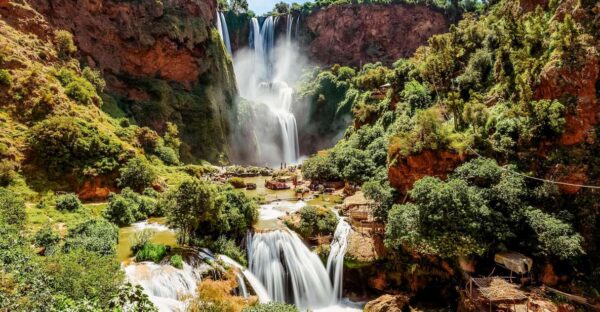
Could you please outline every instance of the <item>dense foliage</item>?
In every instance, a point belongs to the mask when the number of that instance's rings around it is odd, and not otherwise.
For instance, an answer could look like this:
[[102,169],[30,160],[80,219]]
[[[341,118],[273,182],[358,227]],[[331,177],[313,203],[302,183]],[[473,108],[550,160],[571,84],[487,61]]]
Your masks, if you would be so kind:
[[306,206],[299,210],[300,221],[298,231],[305,237],[315,237],[319,235],[332,235],[338,222],[337,218],[334,212],[327,208],[310,206]]
[[152,216],[161,216],[163,212],[158,210],[157,201],[154,197],[151,196],[141,195],[128,188],[124,188],[120,194],[110,194],[107,208],[104,210],[103,215],[106,219],[120,226],[130,225],[132,223],[146,219]]

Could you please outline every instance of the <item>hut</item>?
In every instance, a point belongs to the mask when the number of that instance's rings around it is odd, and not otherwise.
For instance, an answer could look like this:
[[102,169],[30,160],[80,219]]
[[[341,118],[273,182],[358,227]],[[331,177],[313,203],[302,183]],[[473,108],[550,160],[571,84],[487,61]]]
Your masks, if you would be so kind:
[[483,277],[479,278],[469,278],[466,291],[468,297],[483,310],[486,308],[492,311],[495,307],[502,310],[517,310],[515,306],[520,306],[524,305],[525,310],[528,310],[529,297],[514,284],[510,283],[503,279],[498,277]]

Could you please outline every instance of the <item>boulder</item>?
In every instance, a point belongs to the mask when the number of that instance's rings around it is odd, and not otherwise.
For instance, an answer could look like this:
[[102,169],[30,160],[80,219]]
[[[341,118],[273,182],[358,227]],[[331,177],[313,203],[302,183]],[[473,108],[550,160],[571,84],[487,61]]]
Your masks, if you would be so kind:
[[366,304],[364,308],[364,312],[398,312],[406,310],[408,307],[409,297],[405,295],[401,294],[397,295],[391,295],[387,294],[382,296],[381,296],[374,300],[370,301]]

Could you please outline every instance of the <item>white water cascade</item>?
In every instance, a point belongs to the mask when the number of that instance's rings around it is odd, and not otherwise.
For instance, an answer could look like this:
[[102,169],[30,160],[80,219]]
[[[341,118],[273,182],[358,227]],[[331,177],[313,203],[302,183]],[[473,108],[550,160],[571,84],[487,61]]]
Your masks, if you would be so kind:
[[280,302],[287,302],[292,303],[302,309],[311,308],[323,308],[331,305],[334,296],[331,282],[321,261],[317,255],[309,250],[295,233],[287,230],[276,230],[263,233],[257,233],[249,240],[248,247],[249,267],[252,272],[263,284],[272,300]]
[[327,262],[327,271],[333,283],[333,288],[334,302],[338,302],[342,298],[343,282],[343,271],[344,257],[346,253],[348,245],[348,236],[351,231],[351,226],[347,223],[345,219],[340,217],[334,235],[333,240],[330,246],[330,253]]
[[225,17],[223,13],[219,11],[217,11],[216,16],[217,29],[222,40],[230,55],[232,54],[232,50],[230,40],[228,28],[227,23]]
[[225,263],[235,268],[240,271],[243,277],[238,274],[238,283],[240,283],[241,288],[246,290],[241,292],[244,293],[244,297],[248,297],[248,292],[245,285],[244,278],[250,285],[261,303],[267,303],[271,301],[270,297],[267,291],[262,284],[254,274],[234,260],[224,255],[219,255],[219,258]]
[[140,285],[153,303],[160,311],[185,311],[186,303],[186,299],[196,294],[197,284],[201,281],[202,268],[194,268],[184,262],[182,269],[177,269],[169,265],[162,265],[149,262],[143,262],[141,263],[128,265],[124,269],[128,281],[135,285]]
[[277,40],[275,30],[280,19],[279,17],[270,16],[263,19],[253,18],[250,22],[249,51],[243,50],[236,53],[234,60],[234,65],[238,87],[242,97],[254,103],[260,103],[266,105],[270,112],[270,116],[257,116],[259,124],[273,124],[273,117],[277,128],[270,130],[278,134],[277,139],[271,137],[261,136],[257,137],[259,149],[264,161],[274,166],[284,162],[290,164],[297,163],[299,156],[298,134],[296,119],[292,111],[293,90],[290,86],[297,80],[300,72],[296,46],[292,39],[292,32],[294,19],[290,14],[286,19],[285,40]]

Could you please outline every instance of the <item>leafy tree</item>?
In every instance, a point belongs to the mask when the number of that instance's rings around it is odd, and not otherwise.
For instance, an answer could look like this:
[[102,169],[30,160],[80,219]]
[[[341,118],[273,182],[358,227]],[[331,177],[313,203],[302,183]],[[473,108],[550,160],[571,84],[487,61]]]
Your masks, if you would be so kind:
[[138,192],[142,192],[146,187],[150,186],[154,182],[157,177],[156,173],[149,163],[139,158],[131,158],[119,171],[121,177],[117,180],[120,187],[128,187]]
[[215,204],[216,194],[216,187],[208,183],[195,178],[189,178],[167,192],[165,196],[159,201],[159,205],[166,215],[169,226],[178,230],[178,240],[182,243],[187,243],[192,235],[198,228],[202,221],[209,220],[218,214],[218,208]]
[[102,255],[112,255],[116,253],[116,247],[118,240],[118,228],[109,222],[101,219],[90,219],[81,223],[70,229],[65,239],[64,251],[68,252],[77,249],[82,249]]
[[320,153],[311,157],[303,162],[302,167],[302,173],[304,178],[314,181],[318,182],[323,181],[335,181],[340,180],[340,176],[334,164],[329,156]]
[[93,69],[89,67],[85,67],[82,71],[82,76],[88,81],[93,84],[97,91],[98,92],[103,92],[105,87],[106,87],[106,83],[104,79],[102,77],[102,73],[97,70]]
[[138,285],[134,286],[130,283],[126,283],[120,287],[117,295],[110,300],[109,304],[109,308],[118,310],[124,307],[128,307],[127,311],[134,312],[158,312],[158,310],[150,300],[148,296],[144,291],[142,287]]
[[409,80],[404,86],[404,88],[400,94],[404,101],[408,103],[413,110],[422,109],[428,108],[431,104],[432,100],[427,87],[415,80]]
[[78,210],[83,207],[83,206],[80,200],[76,194],[75,194],[69,193],[71,194],[67,194],[59,196],[56,200],[56,209],[60,211],[64,211],[73,212]]
[[220,236],[225,236],[238,241],[245,237],[248,230],[258,219],[258,206],[256,202],[244,193],[237,191],[230,187],[224,186],[218,188],[218,194],[215,199],[215,214],[211,217],[206,219],[202,219],[196,235],[202,237],[209,237],[216,238]]
[[527,221],[537,236],[539,243],[538,248],[546,255],[556,256],[561,259],[570,259],[581,255],[585,253],[582,247],[583,240],[582,236],[574,231],[571,225],[561,220],[538,209],[528,209],[525,213]]
[[306,206],[299,211],[300,219],[299,229],[304,237],[314,237],[318,235],[330,235],[334,232],[338,222],[336,215],[331,210],[322,207]]
[[128,188],[121,190],[121,194],[110,194],[107,208],[104,210],[103,215],[106,219],[120,226],[128,225],[134,222],[142,220],[152,216],[160,216],[161,214],[157,209],[157,202],[155,198],[148,196],[139,194]]
[[382,182],[375,180],[371,180],[364,183],[361,188],[366,198],[375,201],[375,207],[373,213],[376,218],[381,221],[386,221],[387,219],[388,212],[391,208],[394,202],[394,190],[389,184],[387,180]]
[[78,118],[64,117],[52,117],[35,125],[29,133],[28,142],[32,152],[31,156],[39,165],[50,173],[59,174],[79,172],[88,175],[97,175],[113,171],[118,165],[120,155],[123,147],[100,129]]
[[43,227],[37,231],[34,237],[34,244],[39,247],[43,247],[45,249],[44,254],[49,255],[53,254],[61,239],[58,233],[54,231],[51,224],[47,224]]

